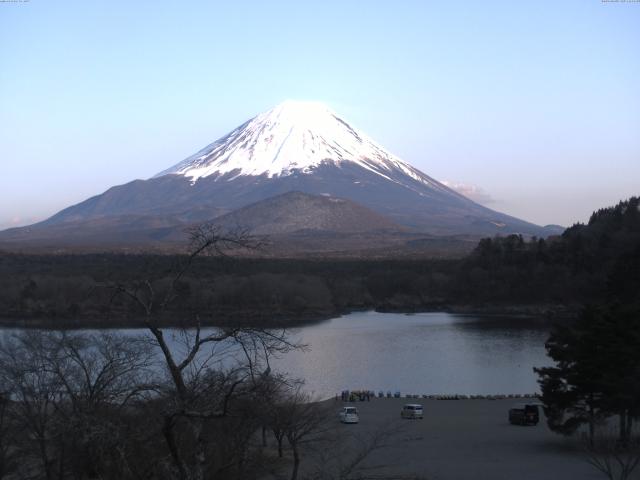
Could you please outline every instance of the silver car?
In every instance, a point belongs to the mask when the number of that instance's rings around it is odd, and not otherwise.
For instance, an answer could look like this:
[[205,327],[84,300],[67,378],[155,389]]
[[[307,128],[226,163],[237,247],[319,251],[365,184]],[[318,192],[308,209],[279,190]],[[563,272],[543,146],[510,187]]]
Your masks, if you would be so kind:
[[401,414],[401,418],[412,419],[423,419],[423,406],[419,404],[405,404],[402,409]]
[[358,412],[356,407],[348,406],[347,407],[343,407],[341,411],[339,412],[339,416],[340,422],[345,423],[359,423],[359,417]]

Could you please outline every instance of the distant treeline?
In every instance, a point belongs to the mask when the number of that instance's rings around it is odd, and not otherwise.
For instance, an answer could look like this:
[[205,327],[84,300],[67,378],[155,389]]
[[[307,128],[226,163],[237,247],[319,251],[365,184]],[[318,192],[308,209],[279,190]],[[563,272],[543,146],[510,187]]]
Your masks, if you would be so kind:
[[[624,289],[629,279],[640,272],[640,220],[639,199],[634,197],[615,206],[594,212],[587,225],[576,224],[557,237],[526,240],[516,235],[483,239],[469,257],[457,260],[416,259],[412,260],[319,260],[199,257],[175,286],[177,297],[162,313],[164,322],[175,325],[194,322],[196,312],[203,323],[218,324],[232,322],[271,324],[297,323],[357,309],[376,309],[384,311],[458,310],[569,309],[604,296],[608,288]],[[168,289],[172,278],[185,262],[185,256],[112,254],[64,255],[29,255],[0,253],[0,317],[7,323],[21,321],[28,324],[67,325],[129,325],[139,320],[141,312],[126,296],[114,295],[114,287],[120,284],[135,285],[161,292]]]

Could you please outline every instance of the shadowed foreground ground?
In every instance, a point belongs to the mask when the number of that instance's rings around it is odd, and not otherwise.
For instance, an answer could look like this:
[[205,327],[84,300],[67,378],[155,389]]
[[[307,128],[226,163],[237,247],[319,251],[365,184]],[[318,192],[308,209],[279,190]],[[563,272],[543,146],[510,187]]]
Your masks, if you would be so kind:
[[[550,432],[544,419],[535,427],[511,426],[507,420],[508,408],[518,400],[430,400],[384,399],[352,403],[360,410],[360,423],[356,425],[339,425],[336,430],[345,434],[351,432],[363,435],[385,426],[397,430],[390,445],[372,453],[367,462],[369,466],[380,465],[373,471],[377,475],[389,474],[400,475],[416,474],[428,480],[508,480],[602,479],[602,475],[586,462],[578,443]],[[425,419],[421,420],[400,420],[400,410],[403,403],[423,403]],[[335,412],[342,406],[342,402],[329,400]]]

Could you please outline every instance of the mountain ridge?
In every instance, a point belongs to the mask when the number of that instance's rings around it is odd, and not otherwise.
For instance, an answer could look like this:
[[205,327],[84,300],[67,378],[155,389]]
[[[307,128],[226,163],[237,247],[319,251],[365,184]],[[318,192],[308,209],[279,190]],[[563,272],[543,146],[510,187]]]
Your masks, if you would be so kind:
[[213,224],[228,230],[238,228],[257,235],[279,235],[303,232],[321,231],[339,233],[350,233],[379,231],[396,232],[407,232],[408,229],[369,209],[349,200],[329,196],[311,195],[297,191],[292,191],[256,202],[214,219]]
[[390,153],[329,109],[316,102],[294,102],[288,101],[249,120],[216,141],[171,167],[146,180],[136,180],[113,187],[84,201],[66,208],[40,223],[22,229],[23,235],[16,235],[16,229],[0,233],[0,240],[20,237],[28,242],[30,230],[38,230],[40,237],[44,237],[48,227],[62,235],[63,225],[67,225],[70,235],[90,224],[93,228],[101,222],[115,224],[112,217],[145,218],[141,222],[161,222],[162,217],[177,225],[209,221],[254,203],[293,191],[346,199],[372,211],[403,227],[429,235],[450,236],[484,236],[516,234],[542,237],[559,232],[554,228],[545,228],[487,208],[463,196]]

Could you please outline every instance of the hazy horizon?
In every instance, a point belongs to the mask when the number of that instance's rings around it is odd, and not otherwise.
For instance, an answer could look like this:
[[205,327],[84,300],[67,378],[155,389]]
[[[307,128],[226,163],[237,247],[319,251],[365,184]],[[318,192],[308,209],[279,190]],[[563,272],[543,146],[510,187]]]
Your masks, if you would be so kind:
[[204,2],[143,4],[93,4],[71,1],[52,3],[35,1],[0,3],[0,138],[4,166],[0,187],[0,229],[33,223],[114,186],[156,174],[204,147],[255,115],[288,98],[321,101],[400,158],[493,209],[542,225],[583,223],[594,210],[640,193],[640,96],[636,85],[640,72],[640,3],[589,1],[513,3],[509,2],[455,3],[416,2],[361,8],[356,2],[223,4],[213,6]]

